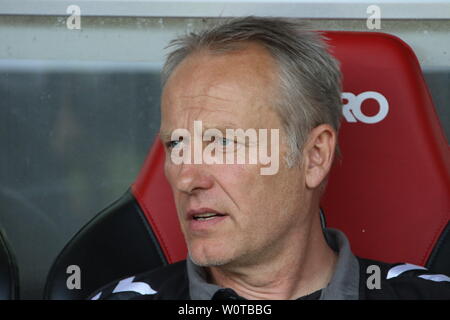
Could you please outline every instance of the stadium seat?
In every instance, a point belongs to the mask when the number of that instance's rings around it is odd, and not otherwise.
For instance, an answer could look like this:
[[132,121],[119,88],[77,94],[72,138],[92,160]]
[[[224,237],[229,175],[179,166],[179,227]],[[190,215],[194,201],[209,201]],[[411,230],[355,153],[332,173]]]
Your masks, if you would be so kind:
[[14,300],[19,298],[19,279],[18,268],[16,262],[15,257],[4,233],[0,228],[0,300]]
[[[362,257],[392,262],[407,262],[426,266],[436,272],[450,274],[450,152],[417,60],[411,48],[398,38],[387,34],[371,32],[326,32],[331,51],[340,61],[344,77],[343,112],[344,117],[340,134],[340,145],[342,156],[334,165],[322,205],[329,226],[343,230],[349,238],[354,252]],[[180,229],[170,188],[163,174],[164,151],[160,142],[156,140],[137,179],[123,197],[92,220],[72,239],[57,258],[49,274],[45,292],[46,299],[70,299],[83,298],[101,286],[113,280],[184,259],[186,255],[186,247]],[[68,265],[79,265],[82,271],[82,289],[68,290],[66,284]]]

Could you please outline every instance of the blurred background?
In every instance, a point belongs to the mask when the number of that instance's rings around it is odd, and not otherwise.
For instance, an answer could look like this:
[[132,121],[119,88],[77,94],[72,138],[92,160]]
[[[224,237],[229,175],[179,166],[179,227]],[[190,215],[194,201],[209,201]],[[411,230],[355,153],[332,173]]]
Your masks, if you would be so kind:
[[[6,234],[16,255],[20,271],[21,299],[41,299],[46,276],[53,261],[72,236],[101,210],[123,194],[137,175],[159,127],[160,78],[159,73],[164,60],[165,47],[175,36],[216,22],[219,17],[250,15],[283,16],[308,19],[314,29],[383,32],[397,35],[411,46],[418,57],[435,104],[436,110],[448,140],[450,135],[450,5],[445,1],[435,1],[424,7],[414,5],[412,1],[381,1],[381,29],[369,30],[366,23],[368,3],[353,4],[340,1],[319,1],[313,5],[301,0],[281,3],[274,1],[165,1],[105,1],[0,1],[0,226]],[[77,4],[81,10],[81,29],[68,29],[66,8],[71,4]],[[380,65],[384,61],[372,61]]]

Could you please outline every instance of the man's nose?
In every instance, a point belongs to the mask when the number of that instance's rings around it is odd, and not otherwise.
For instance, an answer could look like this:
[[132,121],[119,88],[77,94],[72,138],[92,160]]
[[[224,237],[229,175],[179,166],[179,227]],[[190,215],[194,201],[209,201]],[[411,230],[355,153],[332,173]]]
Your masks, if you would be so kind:
[[175,184],[177,189],[182,192],[189,194],[193,194],[202,190],[207,190],[213,186],[213,180],[211,176],[205,169],[204,165],[200,164],[180,164],[178,173],[175,177]]

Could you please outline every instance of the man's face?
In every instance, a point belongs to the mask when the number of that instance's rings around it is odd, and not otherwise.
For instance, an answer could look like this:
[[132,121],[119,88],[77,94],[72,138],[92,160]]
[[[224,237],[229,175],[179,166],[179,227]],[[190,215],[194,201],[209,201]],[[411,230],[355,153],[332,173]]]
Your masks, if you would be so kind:
[[[166,148],[165,174],[172,188],[179,219],[191,257],[195,263],[206,266],[255,263],[259,259],[268,259],[289,242],[302,224],[307,210],[304,198],[304,177],[301,165],[287,169],[284,158],[288,151],[280,120],[272,106],[278,94],[277,83],[277,68],[274,60],[263,47],[250,43],[245,49],[224,54],[196,53],[186,59],[175,69],[165,87],[162,97],[162,110],[161,133],[170,133],[179,128],[188,129],[193,137],[194,120],[201,120],[204,128],[217,128],[221,130],[228,128],[255,129],[278,129],[280,134],[279,171],[273,175],[261,175],[261,164],[176,164],[171,161],[170,150]],[[202,212],[216,212],[216,216],[200,219],[195,215]]]

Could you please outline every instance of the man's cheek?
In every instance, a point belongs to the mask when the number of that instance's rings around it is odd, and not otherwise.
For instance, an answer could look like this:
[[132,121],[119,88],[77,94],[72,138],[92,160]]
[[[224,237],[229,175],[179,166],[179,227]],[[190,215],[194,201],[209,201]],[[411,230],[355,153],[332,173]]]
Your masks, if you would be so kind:
[[226,185],[231,187],[235,190],[241,190],[244,185],[248,192],[250,186],[254,187],[255,185],[260,183],[259,165],[255,164],[237,164],[231,165],[226,163],[217,173],[221,181]]
[[173,192],[175,192],[175,176],[173,166],[172,164],[168,163],[167,159],[164,164],[164,174],[166,178],[167,181],[171,187]]

